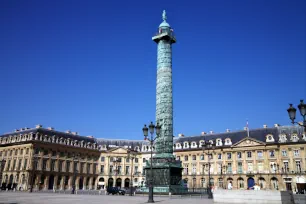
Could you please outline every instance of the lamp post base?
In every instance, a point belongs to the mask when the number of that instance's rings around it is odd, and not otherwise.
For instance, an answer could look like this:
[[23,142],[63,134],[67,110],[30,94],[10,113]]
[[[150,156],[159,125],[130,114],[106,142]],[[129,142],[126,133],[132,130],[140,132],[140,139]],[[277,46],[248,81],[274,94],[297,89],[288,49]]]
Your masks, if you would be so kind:
[[149,196],[148,203],[154,203],[153,194],[153,187],[151,183],[151,186],[149,188]]

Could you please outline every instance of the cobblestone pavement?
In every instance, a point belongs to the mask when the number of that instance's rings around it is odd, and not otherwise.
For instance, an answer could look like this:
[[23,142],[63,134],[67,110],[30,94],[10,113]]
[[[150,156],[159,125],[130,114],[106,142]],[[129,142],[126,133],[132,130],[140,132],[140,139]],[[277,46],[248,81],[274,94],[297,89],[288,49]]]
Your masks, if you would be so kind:
[[[0,192],[0,204],[46,204],[62,204],[66,203],[77,204],[102,204],[100,203],[119,204],[123,203],[126,204],[141,204],[146,203],[148,199],[147,195],[143,196],[138,195],[134,196],[107,195],[73,195],[69,194],[47,193],[39,193],[17,192]],[[206,204],[211,204],[214,202],[206,198],[206,196],[203,198],[197,197],[191,198],[187,197],[173,196],[171,199],[167,196],[155,196],[154,199],[155,203],[180,204],[199,204],[197,203]]]

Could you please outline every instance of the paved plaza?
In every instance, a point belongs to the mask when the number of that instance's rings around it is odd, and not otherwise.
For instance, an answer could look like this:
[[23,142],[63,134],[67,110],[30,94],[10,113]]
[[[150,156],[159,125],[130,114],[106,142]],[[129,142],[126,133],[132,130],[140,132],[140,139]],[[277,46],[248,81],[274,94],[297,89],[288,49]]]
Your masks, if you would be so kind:
[[[77,204],[99,204],[103,203],[116,204],[122,204],[120,203],[129,204],[142,204],[147,202],[148,197],[140,195],[132,196],[107,195],[73,195],[69,194],[47,193],[38,193],[16,192],[0,192],[0,204],[18,203],[19,204],[62,204],[66,203]],[[200,203],[211,204],[214,202],[206,198],[194,197],[194,198],[175,196],[171,198],[167,196],[156,196],[154,199],[156,203],[179,204],[196,204]]]

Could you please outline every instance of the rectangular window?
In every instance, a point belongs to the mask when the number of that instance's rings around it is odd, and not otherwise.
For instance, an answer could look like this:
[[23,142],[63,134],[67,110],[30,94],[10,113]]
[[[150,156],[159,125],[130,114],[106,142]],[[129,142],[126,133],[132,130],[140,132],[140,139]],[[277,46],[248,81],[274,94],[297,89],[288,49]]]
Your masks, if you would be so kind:
[[87,164],[87,168],[86,172],[87,174],[90,173],[90,164]]
[[242,173],[243,172],[242,167],[242,162],[238,162],[238,173]]
[[29,154],[29,148],[26,149],[26,154]]
[[42,170],[46,170],[47,164],[47,160],[45,158],[43,161],[43,166]]
[[19,159],[19,163],[17,168],[18,170],[22,170],[22,159]]
[[52,156],[55,157],[56,155],[56,151],[52,151]]
[[123,167],[119,166],[118,167],[118,174],[121,174],[121,168]]
[[196,160],[196,155],[193,155],[192,158],[192,160]]
[[129,163],[130,162],[130,158],[128,156],[126,159],[126,163]]
[[[14,159],[13,164],[13,169],[11,170],[15,170],[16,164],[16,159]],[[16,151],[17,151],[17,150],[16,149]]]
[[180,161],[180,156],[177,156],[176,160]]
[[253,163],[251,162],[246,163],[248,164],[248,172],[252,172],[253,170]]
[[286,150],[282,150],[282,155],[283,157],[287,157],[287,151]]
[[18,153],[18,150],[15,150],[15,155],[19,154]]
[[93,174],[96,174],[97,164],[93,164]]
[[237,158],[240,159],[242,158],[242,153],[241,152],[237,152]]
[[110,165],[109,172],[111,175],[113,172],[113,167],[114,166]]
[[105,157],[103,155],[101,158],[101,162],[104,162],[105,161]]
[[262,159],[263,157],[263,151],[257,151],[257,155],[259,159]]
[[24,167],[25,171],[27,168],[27,164],[28,160],[26,158],[24,161]]
[[20,150],[20,155],[23,155],[23,149]]
[[10,170],[11,160],[8,160],[8,163],[6,169],[9,170]]
[[59,172],[62,172],[63,161],[59,161],[59,167],[58,165]]
[[247,158],[252,158],[252,152],[248,151],[247,154]]
[[130,167],[128,166],[126,166],[125,174],[127,175],[130,174]]
[[55,160],[51,160],[51,171],[55,171]]
[[231,159],[231,153],[227,153],[227,159]]
[[196,174],[196,164],[193,164],[192,169],[192,174]]
[[135,166],[135,170],[134,174],[137,174],[138,172],[138,166]]
[[222,158],[222,154],[220,152],[218,155],[218,159],[221,160]]
[[2,151],[0,151],[0,158],[2,155]]
[[143,163],[147,162],[146,161],[146,158],[143,158]]
[[203,153],[200,157],[200,160],[204,160],[204,156]]
[[81,163],[81,166],[80,173],[84,173],[84,167],[85,163]]
[[273,158],[275,157],[275,151],[274,150],[270,150],[269,153],[270,157]]
[[300,161],[296,161],[296,170],[297,172],[301,172],[301,162]]
[[100,173],[103,174],[104,174],[104,165],[101,165],[100,168]]
[[187,175],[188,175],[188,164],[185,164],[184,167],[184,174]]
[[232,173],[232,167],[231,163],[228,163],[227,166],[227,171],[228,173]]
[[184,159],[186,161],[188,161],[188,156],[185,156]]
[[284,164],[284,172],[289,172],[289,165],[287,161],[282,163]]
[[263,170],[263,163],[262,162],[258,162],[257,165],[258,166],[258,170],[260,173],[263,172],[264,168]]
[[135,158],[135,163],[138,163],[138,158]]
[[70,172],[70,161],[67,161],[66,164],[66,172]]
[[297,157],[299,156],[299,150],[294,150],[294,156]]

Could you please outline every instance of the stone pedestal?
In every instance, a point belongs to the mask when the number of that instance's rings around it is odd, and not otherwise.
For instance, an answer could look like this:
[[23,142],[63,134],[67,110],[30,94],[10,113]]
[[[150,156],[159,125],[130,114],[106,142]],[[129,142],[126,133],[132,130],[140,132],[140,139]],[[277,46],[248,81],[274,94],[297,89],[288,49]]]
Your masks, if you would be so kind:
[[147,186],[143,190],[143,192],[147,192],[149,191],[148,186],[149,182],[153,174],[153,179],[154,193],[163,193],[167,194],[171,191],[171,194],[177,194],[186,191],[181,184],[182,176],[182,167],[181,162],[176,160],[173,158],[153,158],[152,165],[152,169],[153,171],[151,175],[151,171],[150,166],[151,166],[150,161],[147,161],[145,169],[146,175],[146,182]]

